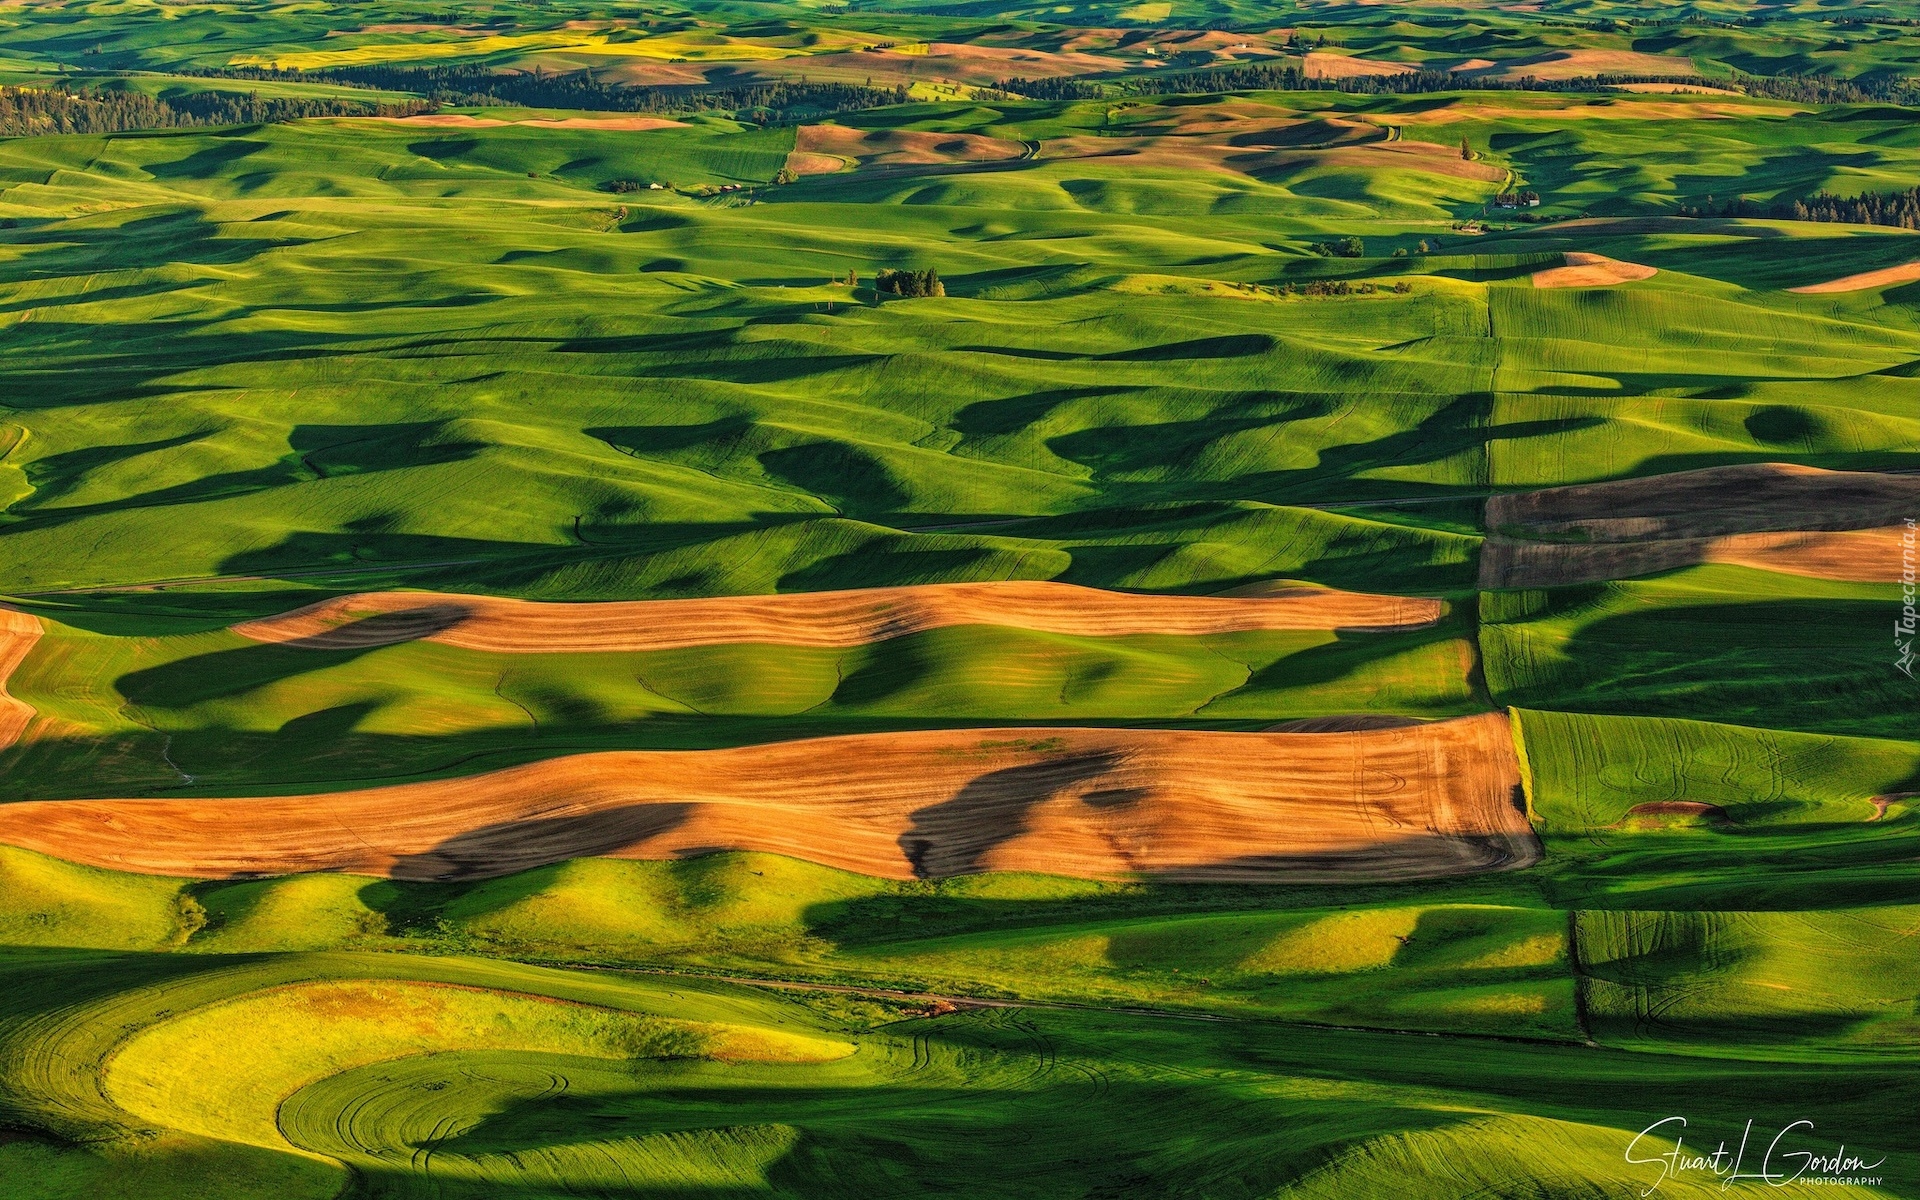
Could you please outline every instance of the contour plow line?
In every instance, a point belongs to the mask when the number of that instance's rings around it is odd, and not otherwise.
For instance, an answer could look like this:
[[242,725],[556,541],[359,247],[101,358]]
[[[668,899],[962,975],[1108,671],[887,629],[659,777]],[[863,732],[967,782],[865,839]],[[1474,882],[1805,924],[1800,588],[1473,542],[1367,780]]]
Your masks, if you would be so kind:
[[1052,582],[1007,581],[700,599],[582,603],[545,603],[494,597],[402,592],[364,593],[326,600],[282,615],[235,625],[234,632],[255,641],[324,649],[364,648],[420,639],[496,653],[648,651],[739,643],[848,647],[948,626],[991,625],[1077,636],[1173,635],[1190,636],[1257,630],[1400,629],[1433,624],[1444,612],[1442,601],[1299,587],[1255,597],[1204,597],[1121,593]]
[[1519,772],[1505,716],[1487,714],[1399,729],[1313,734],[1064,729],[926,731],[835,737],[713,751],[612,752],[570,756],[472,777],[319,795],[228,799],[30,801],[0,807],[0,842],[112,870],[215,878],[336,870],[408,879],[486,879],[586,855],[663,861],[726,849],[775,853],[883,878],[940,878],[986,871],[1026,871],[1078,877],[1291,883],[1431,878],[1528,865],[1541,853],[1519,801]]
[[42,635],[43,629],[38,619],[30,614],[5,606],[0,606],[0,751],[10,747],[20,739],[35,713],[34,707],[8,694],[6,684],[12,673],[25,659]]

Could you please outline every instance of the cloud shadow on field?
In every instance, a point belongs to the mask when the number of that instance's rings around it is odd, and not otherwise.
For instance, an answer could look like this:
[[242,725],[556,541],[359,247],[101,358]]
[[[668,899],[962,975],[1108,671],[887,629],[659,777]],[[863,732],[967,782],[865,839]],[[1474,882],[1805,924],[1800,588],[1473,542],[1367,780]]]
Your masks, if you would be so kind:
[[950,799],[914,811],[910,828],[897,839],[917,878],[940,878],[983,871],[983,859],[994,847],[1025,832],[1027,813],[1032,807],[1109,774],[1124,763],[1126,755],[1116,750],[1060,755],[987,773],[970,781]]
[[447,839],[428,851],[397,858],[390,872],[395,881],[451,881],[488,879],[577,858],[607,855],[678,829],[695,806],[684,802],[630,804],[597,811],[498,823],[470,830]]
[[228,699],[290,679],[344,665],[380,647],[373,645],[347,647],[288,644],[260,644],[213,652],[123,674],[114,681],[114,688],[133,705],[156,710],[182,710],[204,702]]

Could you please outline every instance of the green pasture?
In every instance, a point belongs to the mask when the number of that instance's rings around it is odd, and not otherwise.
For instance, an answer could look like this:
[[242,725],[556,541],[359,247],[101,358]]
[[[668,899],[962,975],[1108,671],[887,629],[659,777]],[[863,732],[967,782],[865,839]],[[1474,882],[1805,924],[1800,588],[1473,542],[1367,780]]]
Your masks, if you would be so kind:
[[[703,117],[681,130],[427,128],[321,121],[234,131],[26,139],[1,146],[0,308],[11,380],[0,485],[9,552],[0,585],[13,593],[212,576],[353,577],[577,597],[747,592],[1011,576],[1190,592],[1278,576],[1384,591],[1457,592],[1471,588],[1472,527],[1459,519],[1485,491],[1762,459],[1877,470],[1910,466],[1916,434],[1906,365],[1920,359],[1920,328],[1899,289],[1805,297],[1782,288],[1912,259],[1911,234],[1764,222],[1556,223],[1467,235],[1434,218],[1479,214],[1441,175],[1408,191],[1403,167],[1318,166],[1310,204],[1293,181],[1040,160],[1003,171],[856,172],[700,199],[698,189],[770,179],[795,135]],[[1572,249],[1658,266],[1655,278],[1610,289],[1535,290],[1526,277]],[[1096,117],[1085,105],[972,106],[962,124],[1016,136]],[[870,280],[883,265],[939,267],[946,299],[879,303]],[[1652,153],[1677,142],[1671,119],[1567,122]],[[1306,246],[1344,232],[1364,235],[1370,258],[1318,259]],[[1371,295],[1285,297],[1278,289],[1332,280],[1377,286]],[[1861,156],[1897,153],[1870,120],[1843,128]],[[667,181],[682,190],[614,195],[594,190],[615,179]],[[937,107],[859,118],[932,128]],[[1387,119],[1412,98],[1338,98]],[[1689,124],[1738,131],[1775,117]]]
[[1654,578],[1569,588],[1485,594],[1480,607],[1480,642],[1488,685],[1497,703],[1595,713],[1690,718],[1780,729],[1912,739],[1919,735],[1909,679],[1896,668],[1889,630],[1900,605],[1898,584],[1847,584],[1721,564],[1682,569]]
[[[561,971],[463,959],[344,953],[198,957],[68,950],[9,952],[0,970],[38,986],[8,988],[0,1020],[0,1056],[10,1083],[1,1112],[68,1139],[16,1138],[0,1154],[27,1197],[144,1185],[188,1171],[200,1196],[332,1196],[344,1186],[377,1196],[539,1194],[868,1195],[898,1187],[944,1189],[963,1177],[1006,1195],[1078,1195],[1103,1180],[1131,1194],[1456,1196],[1462,1155],[1486,1186],[1619,1189],[1649,1177],[1623,1153],[1636,1132],[1671,1112],[1687,1114],[1692,1137],[1729,1136],[1753,1110],[1815,1121],[1815,1134],[1865,1150],[1898,1145],[1912,1076],[1885,1062],[1858,1065],[1852,1089],[1822,1088],[1814,1065],[1744,1063],[1509,1039],[1441,1039],[1241,1021],[1191,1022],[1146,1014],[1039,1008],[973,1010],[929,1020],[896,1003],[764,992],[696,979]],[[1913,1183],[1892,1153],[1883,1178],[1903,1189]],[[1675,1194],[1707,1195],[1716,1183],[1681,1180]],[[1783,1194],[1883,1194],[1797,1187]],[[222,1070],[203,1069],[218,1044]]]

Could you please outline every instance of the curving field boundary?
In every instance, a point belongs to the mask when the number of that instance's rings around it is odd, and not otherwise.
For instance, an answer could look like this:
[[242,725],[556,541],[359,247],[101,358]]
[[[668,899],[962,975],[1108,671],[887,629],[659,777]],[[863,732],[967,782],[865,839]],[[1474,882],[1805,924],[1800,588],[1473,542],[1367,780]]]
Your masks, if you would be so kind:
[[567,757],[472,777],[319,795],[234,799],[40,801],[0,806],[0,842],[110,869],[208,878],[337,870],[409,879],[485,879],[582,856],[667,860],[727,849],[774,853],[886,878],[938,878],[988,871],[1028,871],[1089,878],[1126,877],[1245,882],[1336,882],[1438,877],[1531,864],[1541,853],[1520,805],[1518,768],[1505,716],[1488,714],[1399,729],[1285,734],[1077,729],[934,731],[837,737],[713,751],[597,753]]
[[326,600],[285,614],[235,625],[234,631],[254,641],[323,649],[365,648],[421,639],[496,653],[647,651],[739,643],[848,647],[948,626],[991,625],[1078,636],[1157,634],[1189,636],[1257,630],[1420,627],[1441,619],[1442,601],[1302,587],[1263,597],[1200,597],[1119,593],[1053,582],[1009,581],[702,599],[580,603],[546,603],[494,597],[400,592],[365,593]]
[[9,678],[31,651],[42,635],[43,629],[36,616],[0,605],[0,751],[10,747],[20,739],[35,712],[32,706],[10,695],[5,687]]

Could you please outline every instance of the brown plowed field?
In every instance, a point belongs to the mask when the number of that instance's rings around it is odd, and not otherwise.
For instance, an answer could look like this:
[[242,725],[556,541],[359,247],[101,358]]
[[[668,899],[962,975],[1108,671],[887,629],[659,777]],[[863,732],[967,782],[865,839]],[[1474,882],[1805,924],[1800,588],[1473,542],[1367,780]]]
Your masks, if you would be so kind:
[[1418,68],[1409,64],[1368,59],[1312,50],[1305,55],[1302,64],[1304,73],[1308,78],[1329,79],[1401,75],[1414,73]]
[[1920,260],[1909,263],[1851,275],[1818,284],[1790,288],[1791,292],[1806,294],[1823,294],[1851,292],[1886,286],[1892,284],[1920,280]]
[[25,658],[42,635],[42,626],[35,616],[0,605],[0,750],[16,743],[34,714],[33,707],[7,693],[7,680]]
[[1490,77],[1505,79],[1535,78],[1545,80],[1563,80],[1610,74],[1691,76],[1698,72],[1690,58],[1620,50],[1594,49],[1564,49],[1501,63],[1483,73]]
[[1074,729],[940,731],[839,737],[715,751],[602,753],[567,757],[479,776],[341,793],[248,799],[43,801],[0,806],[0,841],[105,868],[208,878],[339,870],[412,879],[483,879],[582,856],[670,859],[727,849],[776,853],[885,878],[944,877],[986,871],[1253,882],[1338,882],[1436,877],[1526,865],[1540,852],[1520,807],[1517,765],[1505,716],[1489,714],[1401,729],[1354,733],[1280,734]]
[[1488,529],[1515,536],[1610,542],[1720,536],[1746,532],[1872,529],[1898,525],[1920,507],[1920,476],[1832,471],[1791,464],[1767,463],[1708,468],[1635,479],[1562,487],[1491,497],[1484,512]]
[[1483,544],[1479,580],[1482,589],[1555,587],[1638,577],[1705,563],[1724,563],[1789,574],[1840,581],[1870,583],[1897,583],[1902,575],[1903,531],[1899,526],[1868,530],[1749,533],[1720,537],[1609,543],[1528,542],[1492,537]]
[[236,625],[234,631],[252,640],[325,649],[362,648],[422,639],[497,653],[646,651],[738,643],[847,647],[947,626],[994,625],[1069,635],[1114,636],[1155,633],[1188,636],[1263,629],[1403,628],[1436,622],[1444,611],[1440,601],[1304,588],[1258,598],[1196,597],[1118,593],[1058,583],[1010,581],[706,599],[589,603],[542,603],[492,597],[400,592],[367,593],[327,600],[280,616]]
[[1596,254],[1568,251],[1564,255],[1565,265],[1532,273],[1532,284],[1537,288],[1599,287],[1649,278],[1657,273],[1655,268],[1615,260]]

